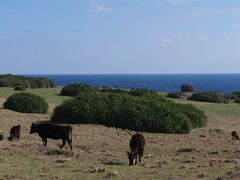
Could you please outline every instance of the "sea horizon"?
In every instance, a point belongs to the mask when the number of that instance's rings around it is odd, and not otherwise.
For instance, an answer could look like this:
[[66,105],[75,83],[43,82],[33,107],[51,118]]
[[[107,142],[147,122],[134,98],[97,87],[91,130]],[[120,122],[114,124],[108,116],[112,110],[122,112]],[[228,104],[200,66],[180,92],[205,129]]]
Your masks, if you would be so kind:
[[52,80],[59,86],[64,86],[71,83],[84,83],[89,84],[95,86],[104,86],[118,88],[141,88],[148,89],[165,92],[179,92],[181,84],[189,84],[193,86],[195,91],[199,92],[202,91],[217,91],[225,93],[229,93],[240,90],[240,73],[236,74],[26,74],[22,76],[35,77],[40,77],[47,78]]

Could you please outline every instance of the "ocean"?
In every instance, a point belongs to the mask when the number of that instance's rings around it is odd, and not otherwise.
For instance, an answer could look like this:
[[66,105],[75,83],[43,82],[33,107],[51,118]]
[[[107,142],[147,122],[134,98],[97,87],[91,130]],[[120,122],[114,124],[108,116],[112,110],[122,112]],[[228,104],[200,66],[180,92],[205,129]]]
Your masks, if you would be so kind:
[[54,81],[57,85],[62,86],[66,85],[70,83],[85,83],[96,86],[106,86],[124,88],[143,88],[165,92],[175,92],[180,91],[181,84],[191,84],[194,88],[195,91],[206,91],[210,90],[215,91],[219,91],[225,93],[229,93],[235,91],[240,90],[240,74],[151,74],[121,75],[62,75],[44,75],[38,74],[40,75],[27,75],[25,76],[38,77],[43,77],[48,78]]

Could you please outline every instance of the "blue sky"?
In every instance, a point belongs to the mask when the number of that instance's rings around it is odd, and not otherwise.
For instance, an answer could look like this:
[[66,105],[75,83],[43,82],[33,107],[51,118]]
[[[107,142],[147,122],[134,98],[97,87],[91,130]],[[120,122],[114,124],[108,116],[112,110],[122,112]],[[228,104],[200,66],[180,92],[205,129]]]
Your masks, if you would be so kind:
[[29,74],[108,74],[167,73],[240,73],[240,0],[234,0],[119,0],[0,0],[0,73]]

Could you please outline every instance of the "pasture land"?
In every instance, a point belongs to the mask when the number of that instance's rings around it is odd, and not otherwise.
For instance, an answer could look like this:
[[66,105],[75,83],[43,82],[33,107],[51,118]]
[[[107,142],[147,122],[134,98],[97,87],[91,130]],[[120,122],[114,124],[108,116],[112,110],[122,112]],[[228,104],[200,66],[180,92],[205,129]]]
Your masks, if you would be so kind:
[[[109,128],[99,125],[73,125],[73,153],[67,145],[60,151],[61,140],[49,140],[48,146],[44,147],[39,136],[29,134],[30,128],[32,122],[49,120],[54,107],[69,98],[57,95],[60,93],[61,87],[50,89],[27,89],[26,91],[42,96],[49,104],[50,107],[48,115],[30,114],[23,114],[8,110],[2,109],[2,104],[8,96],[16,92],[9,88],[0,88],[0,131],[4,136],[4,140],[0,142],[0,179],[90,179],[102,179],[106,178],[121,179],[195,179],[199,178],[206,179],[226,179],[230,178],[240,179],[240,141],[231,141],[231,131],[235,130],[240,132],[240,105],[232,103],[228,104],[218,104],[188,101],[183,99],[172,99],[173,101],[181,103],[191,103],[205,112],[209,121],[206,127],[192,130],[189,134],[185,135],[157,134],[147,133],[143,133],[147,142],[143,162],[137,166],[129,167],[126,152],[129,148],[129,141],[131,137],[135,132],[113,128]],[[10,142],[6,140],[11,126],[21,124],[22,128],[20,141],[16,142]]]

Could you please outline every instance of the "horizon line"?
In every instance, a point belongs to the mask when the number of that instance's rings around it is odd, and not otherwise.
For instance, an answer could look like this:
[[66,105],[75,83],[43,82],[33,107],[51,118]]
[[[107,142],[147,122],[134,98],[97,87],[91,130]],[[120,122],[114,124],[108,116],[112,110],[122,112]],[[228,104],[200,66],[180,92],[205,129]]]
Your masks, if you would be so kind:
[[[59,73],[29,73],[25,74],[21,73],[12,74],[12,75],[239,75],[240,73],[240,72],[238,73],[84,73],[80,74],[82,73],[77,74],[73,73],[74,74],[69,73],[69,74],[68,73],[64,74],[63,72],[63,74]],[[5,74],[0,74],[3,75],[7,75]]]

